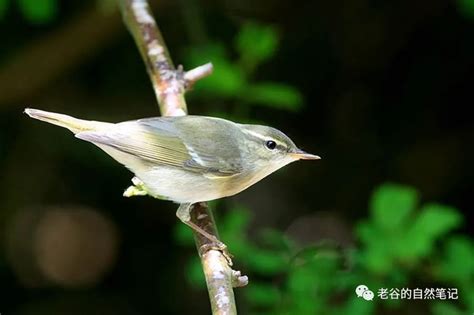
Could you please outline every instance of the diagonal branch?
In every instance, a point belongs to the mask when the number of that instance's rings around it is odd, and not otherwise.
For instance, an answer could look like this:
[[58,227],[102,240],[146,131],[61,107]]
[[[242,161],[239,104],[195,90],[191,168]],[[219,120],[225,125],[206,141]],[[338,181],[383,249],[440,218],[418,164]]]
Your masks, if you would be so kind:
[[213,65],[209,63],[184,73],[181,67],[176,70],[171,59],[167,48],[151,12],[148,2],[145,0],[119,0],[120,6],[125,22],[133,37],[138,47],[153,85],[159,106],[163,116],[177,116],[186,114],[187,108],[184,96],[185,89],[193,84],[197,80],[211,74]]
[[[186,72],[179,66],[177,70],[172,62],[163,39],[146,0],[119,0],[120,8],[124,19],[139,49],[146,66],[149,75],[163,116],[173,116],[186,115],[187,108],[184,96],[186,90],[190,88],[196,81],[212,73],[212,64],[208,63]],[[233,287],[244,286],[248,278],[231,269],[228,259],[221,251],[215,250],[215,244],[195,232],[196,243],[205,275],[213,314],[226,315],[237,314],[233,291]],[[212,214],[206,203],[194,204],[191,215],[191,221],[207,232],[218,237],[217,228],[213,219]]]

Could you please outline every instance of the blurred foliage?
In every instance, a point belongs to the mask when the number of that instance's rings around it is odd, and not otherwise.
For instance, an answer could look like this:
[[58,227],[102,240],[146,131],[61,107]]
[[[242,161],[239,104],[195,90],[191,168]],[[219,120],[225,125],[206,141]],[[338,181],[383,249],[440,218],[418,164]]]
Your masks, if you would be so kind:
[[25,19],[29,22],[35,24],[41,24],[49,22],[58,15],[58,0],[0,0],[0,18],[3,17],[9,7],[15,4]]
[[[355,0],[335,5],[324,1],[311,1],[302,6],[289,6],[286,1],[252,2],[232,1],[195,3],[196,19],[189,19],[193,1],[157,1],[157,18],[176,62],[180,61],[175,51],[187,51],[187,68],[212,60],[216,73],[198,83],[188,97],[197,99],[190,108],[191,112],[247,120],[271,116],[267,123],[293,132],[300,145],[312,147],[328,159],[313,167],[293,166],[292,172],[280,173],[237,198],[261,205],[253,218],[243,206],[236,207],[219,221],[219,228],[240,269],[250,275],[250,286],[236,291],[242,314],[374,314],[466,314],[473,309],[473,243],[464,229],[464,235],[447,234],[460,225],[459,210],[440,205],[418,206],[419,196],[413,188],[390,185],[381,187],[370,201],[370,217],[356,226],[353,233],[359,242],[358,248],[341,250],[327,244],[301,245],[276,230],[253,231],[248,239],[250,221],[256,226],[271,225],[285,218],[289,223],[308,214],[308,197],[314,209],[328,209],[349,221],[359,217],[368,191],[382,178],[393,178],[415,185],[429,200],[443,200],[464,210],[467,221],[471,221],[472,119],[465,104],[471,97],[469,80],[474,51],[471,36],[474,0],[438,1],[417,5],[410,1],[372,3]],[[122,26],[105,37],[108,43],[81,51],[81,41],[63,27],[96,6],[105,11],[113,10],[115,0],[80,1],[0,0],[0,17],[9,23],[4,28],[4,69],[33,44],[42,42],[57,32],[75,40],[70,47],[91,59],[71,60],[70,54],[58,54],[59,44],[51,43],[48,50],[32,59],[53,69],[67,60],[72,64],[54,77],[26,75],[48,71],[6,71],[2,82],[25,87],[44,80],[41,89],[26,91],[14,101],[5,101],[0,149],[4,179],[1,217],[30,205],[68,203],[93,204],[110,215],[118,225],[124,241],[117,267],[103,283],[91,289],[33,288],[20,286],[2,250],[0,257],[2,313],[29,314],[95,313],[97,300],[114,308],[111,314],[126,313],[208,313],[206,291],[194,294],[181,282],[183,253],[169,242],[169,230],[175,205],[146,198],[124,200],[120,193],[130,176],[102,153],[69,139],[70,135],[29,122],[19,113],[26,104],[110,120],[157,114],[148,79],[133,42]],[[369,303],[355,297],[354,287],[362,282],[375,291],[379,287],[459,287],[462,301],[379,301]],[[187,264],[187,278],[196,287],[203,287],[202,270],[192,248],[193,262]],[[98,36],[96,30],[115,22],[111,19],[97,26],[96,21],[81,33],[92,40]],[[182,244],[193,243],[188,228],[179,224],[175,234]],[[200,40],[193,40],[192,31],[199,27],[199,21],[211,25]],[[248,21],[236,34],[236,23],[248,18],[275,23],[275,27]],[[293,207],[277,207],[278,199],[264,199],[268,194],[280,197]],[[168,296],[185,296],[189,303],[178,303]],[[307,237],[319,237],[317,229],[305,232]],[[57,22],[53,30],[43,24]],[[335,231],[335,239],[346,231]],[[303,96],[306,103],[318,105],[303,107]],[[53,309],[56,304],[62,305],[61,311]],[[181,5],[184,18],[178,16]],[[29,312],[17,311],[26,306]]]
[[[439,204],[426,204],[419,207],[419,197],[415,188],[392,184],[384,184],[374,191],[369,206],[370,214],[369,218],[357,224],[354,232],[359,242],[359,247],[344,252],[326,244],[301,247],[280,232],[273,230],[261,230],[255,242],[248,240],[246,230],[250,222],[250,210],[237,205],[220,220],[221,238],[226,242],[238,261],[239,268],[250,274],[250,284],[242,293],[251,314],[335,314],[374,314],[378,308],[410,308],[415,301],[405,300],[381,300],[376,297],[371,303],[355,296],[354,289],[360,284],[365,284],[376,293],[381,288],[424,287],[458,287],[461,304],[450,301],[440,301],[423,305],[435,315],[474,312],[474,242],[466,237],[448,233],[461,225],[461,215],[457,209]],[[198,258],[194,257],[189,261],[187,273],[190,284],[202,289],[205,285]],[[179,224],[175,230],[180,244],[193,244],[192,232],[186,226]],[[434,252],[435,247],[441,247],[442,251]]]
[[18,0],[18,4],[25,18],[31,22],[36,23],[43,23],[48,22],[54,18],[57,14],[58,9],[58,5],[57,0]]
[[[269,81],[259,81],[254,78],[256,69],[276,55],[279,43],[277,31],[273,27],[252,22],[247,22],[242,27],[235,38],[233,51],[228,51],[223,42],[216,42],[190,48],[186,58],[190,68],[203,64],[210,61],[214,64],[214,73],[197,84],[194,92],[189,96],[212,100],[213,102],[228,103],[234,104],[233,108],[225,112],[220,108],[212,115],[223,117],[244,120],[248,120],[248,111],[250,106],[264,106],[276,109],[296,112],[303,107],[303,98],[300,92],[294,87],[286,84]],[[237,54],[237,58],[232,58],[232,54]]]
[[0,0],[0,18],[2,18],[5,14],[7,9],[8,1],[9,0]]
[[[0,19],[4,17],[8,9],[13,9],[13,6],[17,8],[26,21],[32,24],[44,24],[52,22],[58,15],[59,11],[59,0],[0,0]],[[108,13],[116,9],[116,0],[96,0],[98,8],[103,12]]]
[[458,7],[459,9],[462,14],[469,18],[474,19],[474,0],[458,0]]

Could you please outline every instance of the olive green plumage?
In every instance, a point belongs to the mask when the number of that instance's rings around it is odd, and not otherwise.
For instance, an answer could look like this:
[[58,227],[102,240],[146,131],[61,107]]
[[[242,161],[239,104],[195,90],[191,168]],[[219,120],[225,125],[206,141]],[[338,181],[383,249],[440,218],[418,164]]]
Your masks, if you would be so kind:
[[298,159],[316,159],[320,157],[300,151],[289,137],[276,129],[266,126],[238,124],[224,119],[200,116],[158,117],[115,123],[110,123],[82,120],[65,115],[27,108],[25,112],[31,117],[64,127],[72,131],[77,138],[90,142],[96,145],[133,172],[149,195],[182,203],[192,203],[211,200],[236,194],[280,168]]

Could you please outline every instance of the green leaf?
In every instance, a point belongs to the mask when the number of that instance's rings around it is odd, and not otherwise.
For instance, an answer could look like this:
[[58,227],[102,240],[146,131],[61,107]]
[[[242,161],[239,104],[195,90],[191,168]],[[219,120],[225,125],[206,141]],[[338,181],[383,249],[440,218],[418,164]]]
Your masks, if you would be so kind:
[[340,313],[338,312],[335,314],[344,314],[357,315],[368,315],[373,314],[375,309],[375,305],[376,305],[374,301],[370,302],[363,300],[365,299],[359,298],[355,296],[347,300]]
[[299,256],[310,260],[302,263],[299,259],[295,260],[295,265],[290,269],[286,286],[287,290],[285,296],[291,303],[288,308],[288,314],[328,314],[326,309],[328,297],[333,294],[339,280],[337,271],[340,267],[335,257],[326,255],[320,256],[319,254],[311,255],[315,252],[311,250]]
[[437,204],[428,204],[422,208],[421,213],[416,218],[412,226],[408,231],[406,235],[406,246],[407,251],[406,255],[411,259],[424,257],[430,253],[434,246],[434,242],[439,238],[444,235],[452,229],[459,226],[462,220],[461,215],[454,208]]
[[264,275],[273,275],[284,272],[288,267],[288,258],[280,252],[254,248],[249,250],[248,257],[247,261],[251,269],[255,272]]
[[288,289],[295,294],[300,294],[310,296],[317,295],[322,298],[334,291],[334,288],[338,286],[339,275],[338,271],[341,266],[341,261],[340,256],[335,252],[330,250],[322,249],[317,249],[303,250],[303,253],[298,254],[298,257],[293,260],[293,264],[288,277]]
[[355,232],[358,238],[365,244],[370,244],[377,240],[381,238],[381,233],[377,228],[377,227],[367,221],[361,221],[356,225]]
[[302,108],[303,98],[299,91],[295,88],[291,86],[283,84],[271,82],[265,82],[263,83],[253,83],[245,89],[245,93],[241,95],[242,98],[253,103],[277,109],[292,111],[297,111]]
[[474,245],[472,241],[466,237],[457,236],[449,239],[446,243],[445,248],[445,258],[441,261],[438,272],[441,278],[450,281],[456,281],[456,283],[462,283],[466,281],[471,281],[468,279],[474,279]]
[[57,14],[58,9],[58,5],[57,0],[18,0],[18,2],[20,9],[23,14],[30,22],[37,23],[46,23],[51,21]]
[[373,273],[381,274],[385,274],[390,271],[393,267],[393,262],[394,260],[389,248],[388,244],[379,239],[378,241],[374,242],[366,249],[365,254],[361,255],[361,258],[364,263],[364,266]]
[[383,230],[391,231],[401,227],[406,223],[409,216],[416,206],[418,201],[418,195],[415,189],[410,187],[393,184],[384,184],[375,191],[370,202],[370,208],[372,215],[375,224]]
[[[295,294],[299,294],[310,291],[316,291],[316,284],[315,279],[312,279],[312,273],[307,268],[303,268],[299,267],[292,270],[288,277],[287,285],[290,290]],[[329,275],[322,275],[327,277]]]
[[195,87],[195,92],[206,92],[207,94],[224,97],[235,97],[239,95],[245,86],[245,81],[244,76],[240,68],[223,59],[210,59],[214,67],[214,71],[212,75],[198,82]]
[[278,38],[276,30],[273,27],[252,22],[249,22],[244,24],[236,38],[236,48],[243,60],[245,60],[253,64],[258,64],[271,58],[274,54],[278,45]]
[[212,62],[214,67],[213,74],[199,81],[194,87],[194,93],[198,93],[214,96],[235,97],[242,91],[245,84],[245,78],[242,69],[236,65],[232,63],[226,53],[225,48],[221,43],[214,43],[208,45],[189,49],[187,56],[190,68],[198,66],[208,62]]
[[428,204],[423,206],[420,214],[417,218],[414,224],[414,229],[420,233],[421,233],[432,238],[437,238],[445,234],[450,230],[459,226],[462,221],[462,218],[458,211],[455,208],[438,204]]
[[265,283],[252,281],[246,288],[244,292],[248,301],[253,304],[257,306],[274,306],[279,302],[280,298],[280,293],[277,287]]
[[385,233],[382,229],[370,222],[362,221],[356,225],[356,234],[364,245],[365,243],[365,250],[358,252],[358,258],[360,259],[360,263],[373,273],[383,274],[387,274],[393,267],[397,253],[398,255],[397,249],[400,247],[404,248],[404,239],[398,235],[389,233]]
[[466,314],[459,309],[459,308],[452,304],[444,302],[437,302],[436,304],[435,302],[431,308],[433,315],[461,315]]
[[291,315],[295,314],[302,315],[327,314],[328,313],[325,309],[327,304],[326,300],[320,298],[316,298],[313,295],[309,296],[301,294],[296,294],[298,295],[293,295],[289,297],[289,299],[291,304],[286,307],[286,311],[281,314],[287,315]]

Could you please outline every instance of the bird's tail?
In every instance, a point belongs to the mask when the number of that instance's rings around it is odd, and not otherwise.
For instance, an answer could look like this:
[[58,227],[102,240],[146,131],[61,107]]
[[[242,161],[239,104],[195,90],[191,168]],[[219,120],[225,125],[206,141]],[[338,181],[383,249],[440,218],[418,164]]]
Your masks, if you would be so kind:
[[94,131],[102,129],[113,124],[110,123],[101,122],[95,121],[91,121],[78,119],[67,115],[39,110],[35,109],[27,108],[24,111],[26,114],[33,118],[66,128],[73,132],[75,134],[85,131]]

